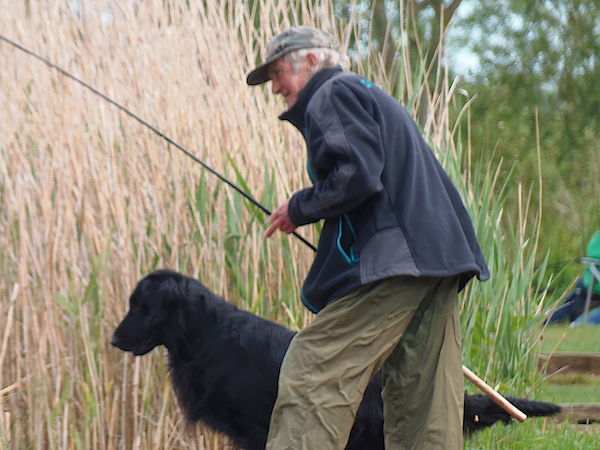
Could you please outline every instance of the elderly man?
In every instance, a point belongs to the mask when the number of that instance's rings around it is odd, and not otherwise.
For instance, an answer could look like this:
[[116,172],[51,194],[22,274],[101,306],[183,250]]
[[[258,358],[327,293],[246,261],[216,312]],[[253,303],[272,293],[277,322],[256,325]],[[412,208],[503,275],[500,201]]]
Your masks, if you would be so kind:
[[273,93],[283,95],[288,109],[280,117],[298,128],[307,142],[308,169],[313,185],[295,193],[272,213],[266,237],[278,229],[290,234],[299,226],[325,219],[314,262],[302,287],[302,302],[316,315],[312,323],[300,331],[293,340],[282,365],[278,395],[271,419],[267,450],[331,450],[344,448],[367,383],[378,369],[382,370],[385,449],[462,449],[463,385],[461,343],[457,294],[474,275],[483,281],[490,276],[468,215],[458,193],[406,110],[393,98],[366,79],[337,65],[344,60],[333,37],[309,26],[286,29],[269,42],[266,60],[247,75],[247,83],[254,86],[271,80]]

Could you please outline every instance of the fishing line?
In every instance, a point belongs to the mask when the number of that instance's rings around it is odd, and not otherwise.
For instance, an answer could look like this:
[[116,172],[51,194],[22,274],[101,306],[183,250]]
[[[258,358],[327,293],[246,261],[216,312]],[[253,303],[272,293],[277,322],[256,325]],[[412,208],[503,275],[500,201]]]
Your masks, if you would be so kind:
[[[229,180],[185,148],[176,142],[168,136],[132,112],[92,86],[86,83],[55,64],[18,43],[0,34],[0,39],[43,62],[47,65],[75,81],[113,105],[148,128],[187,155],[221,180],[227,184],[268,215],[272,215],[269,210],[249,194]],[[304,238],[294,231],[293,234],[315,252],[316,248]]]

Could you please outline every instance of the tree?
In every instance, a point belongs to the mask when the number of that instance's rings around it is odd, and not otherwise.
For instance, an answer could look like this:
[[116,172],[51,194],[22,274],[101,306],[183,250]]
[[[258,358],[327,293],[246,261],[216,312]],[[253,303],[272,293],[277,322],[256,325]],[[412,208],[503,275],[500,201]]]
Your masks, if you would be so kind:
[[[388,89],[393,95],[402,96],[399,87],[402,83],[401,74],[412,73],[426,81],[425,85],[429,92],[419,96],[420,102],[418,106],[419,111],[414,112],[422,126],[430,113],[431,92],[439,91],[441,80],[440,72],[443,68],[442,59],[445,35],[462,0],[402,0],[398,2],[391,2],[383,0],[368,0],[358,3],[354,3],[343,0],[337,0],[339,15],[347,21],[352,17],[358,16],[357,22],[363,28],[356,34],[360,37],[350,43],[357,55],[359,67],[362,59],[368,59],[369,55],[364,55],[363,47],[367,49],[366,53],[373,49],[382,60],[375,66],[386,74],[388,79]],[[410,65],[409,70],[405,70],[404,65]]]
[[480,66],[464,86],[469,92],[478,96],[471,109],[472,125],[471,143],[474,150],[486,155],[494,153],[496,159],[502,158],[515,163],[520,181],[530,183],[537,172],[537,147],[539,143],[543,161],[545,232],[564,255],[576,256],[582,252],[589,236],[600,225],[600,98],[600,0],[505,0],[493,2],[472,0],[474,7],[468,16],[455,22],[463,37],[456,44],[466,46],[479,58]]

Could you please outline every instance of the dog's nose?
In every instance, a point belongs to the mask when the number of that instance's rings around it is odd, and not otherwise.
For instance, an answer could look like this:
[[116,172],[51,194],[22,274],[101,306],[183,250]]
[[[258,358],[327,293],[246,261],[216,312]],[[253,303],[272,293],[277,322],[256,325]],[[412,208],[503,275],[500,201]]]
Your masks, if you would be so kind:
[[116,334],[112,336],[111,343],[111,344],[116,347],[119,347],[119,340]]

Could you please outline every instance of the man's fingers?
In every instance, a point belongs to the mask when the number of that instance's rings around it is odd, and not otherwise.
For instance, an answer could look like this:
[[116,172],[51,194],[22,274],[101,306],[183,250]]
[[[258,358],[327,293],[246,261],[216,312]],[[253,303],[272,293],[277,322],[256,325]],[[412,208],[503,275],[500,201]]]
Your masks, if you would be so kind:
[[293,224],[290,220],[285,217],[272,215],[269,219],[271,223],[265,232],[265,236],[268,238],[273,234],[275,230],[279,229],[287,234],[290,234],[296,230],[297,226]]
[[269,238],[278,227],[278,225],[274,223],[271,223],[271,224],[265,232],[265,237]]
[[292,222],[288,215],[288,207],[289,199],[274,210],[269,219],[270,225],[264,234],[267,238],[271,236],[275,230],[279,229],[284,232],[288,234],[292,233],[297,227]]
[[283,224],[280,228],[283,232],[289,234],[293,233],[296,229],[297,227],[291,222],[290,222],[284,226]]
[[266,231],[265,234],[266,237],[270,237],[274,232],[275,230],[280,229],[281,229],[283,221],[283,218],[276,210],[269,218],[270,225]]

